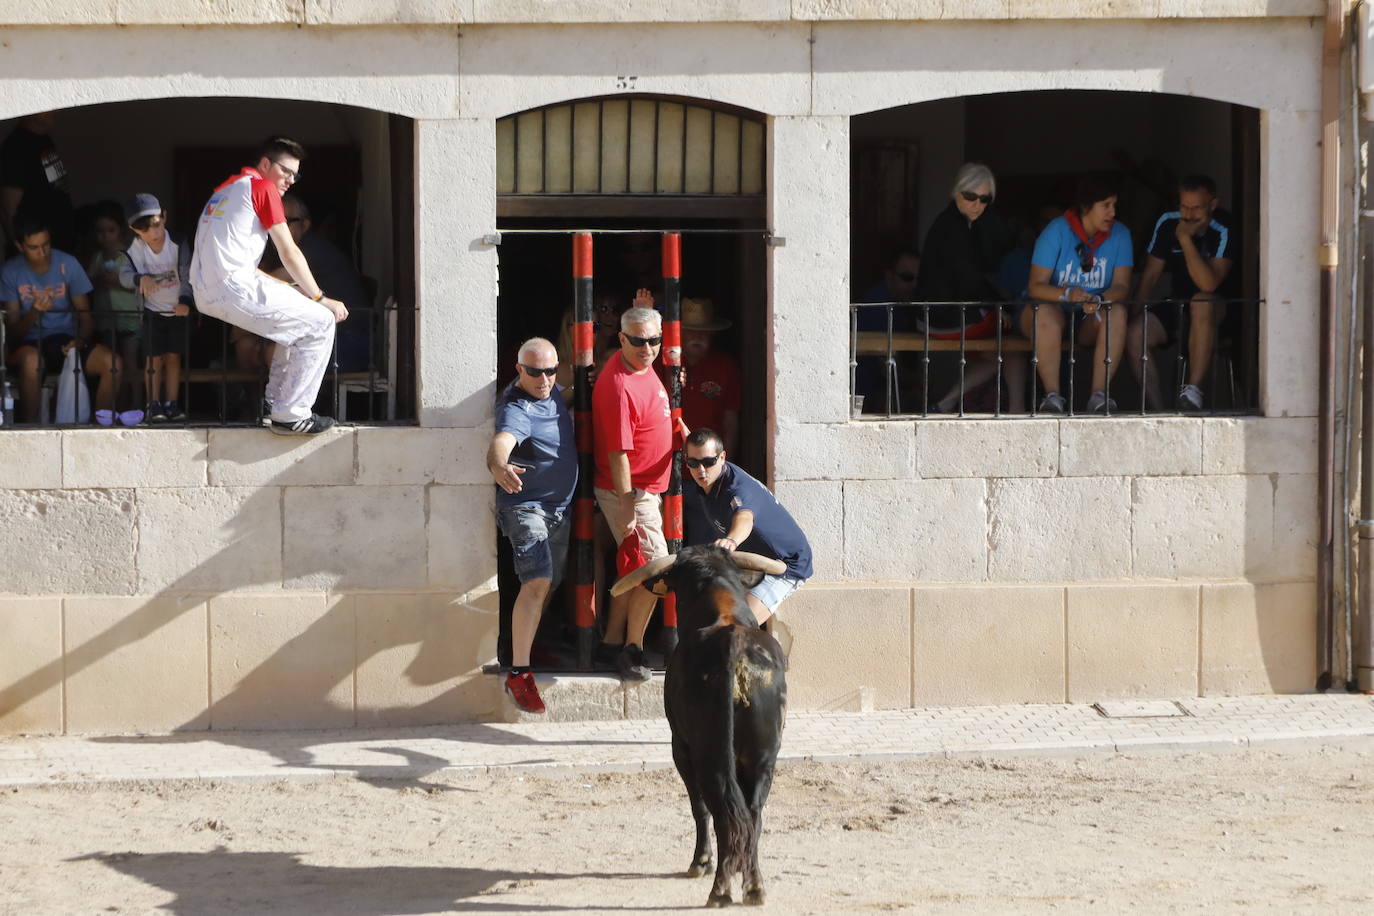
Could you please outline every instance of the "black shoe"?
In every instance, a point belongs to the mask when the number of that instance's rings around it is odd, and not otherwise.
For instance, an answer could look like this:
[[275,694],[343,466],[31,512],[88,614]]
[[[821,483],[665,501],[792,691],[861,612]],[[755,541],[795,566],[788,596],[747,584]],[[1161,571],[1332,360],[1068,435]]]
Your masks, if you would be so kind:
[[641,682],[648,681],[651,677],[651,671],[644,663],[642,650],[639,646],[626,645],[617,658],[616,666],[622,680],[628,682]]
[[154,401],[149,403],[145,416],[146,423],[160,423],[165,422],[169,419],[166,407],[162,402]]
[[321,433],[333,427],[335,423],[333,418],[318,415],[312,413],[309,417],[291,422],[286,422],[271,420],[270,428],[273,433],[280,435],[290,435],[307,436]]
[[593,651],[592,662],[593,670],[606,671],[617,671],[617,658],[624,649],[623,643],[610,643],[602,642],[597,644]]
[[177,401],[168,401],[162,405],[165,420],[169,422],[180,422],[187,419],[187,415]]

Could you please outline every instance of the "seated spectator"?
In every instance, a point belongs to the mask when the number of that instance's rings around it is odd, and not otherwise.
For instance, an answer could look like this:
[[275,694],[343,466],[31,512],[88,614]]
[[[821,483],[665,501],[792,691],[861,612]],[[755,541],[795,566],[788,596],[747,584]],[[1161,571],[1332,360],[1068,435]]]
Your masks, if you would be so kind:
[[22,212],[45,226],[55,247],[70,253],[75,246],[73,211],[66,165],[50,133],[58,120],[55,111],[34,113],[22,118],[0,146],[0,221],[12,241],[19,242],[16,223]]
[[[1010,226],[990,209],[996,194],[996,178],[986,165],[972,162],[963,164],[956,174],[947,207],[937,216],[926,235],[923,259],[915,293],[918,302],[998,302],[1004,299],[992,279],[1002,259],[1011,248],[1014,240]],[[996,308],[931,309],[931,337],[956,340],[962,336],[967,340],[995,337],[999,318]],[[969,391],[995,378],[1000,368],[996,353],[970,353],[961,386],[959,381],[936,402],[936,411],[947,412],[956,408]],[[1025,394],[1025,358],[1019,353],[1007,353],[1004,358],[1010,411],[1024,412]]]
[[99,379],[94,401],[96,409],[109,409],[113,406],[114,386],[113,373],[122,368],[117,357],[105,345],[93,343],[95,330],[90,310],[91,282],[74,256],[51,247],[51,236],[43,220],[26,212],[15,220],[16,246],[20,253],[0,267],[0,301],[4,305],[7,339],[18,342],[5,362],[18,366],[20,383],[20,422],[34,422],[38,417],[42,376],[61,369],[67,353],[74,348],[85,355],[85,374]]
[[738,361],[731,355],[713,348],[714,332],[730,328],[731,321],[716,317],[711,299],[682,298],[681,306],[682,353],[686,379],[682,392],[682,417],[689,429],[703,427],[718,430],[727,452],[734,450],[738,437],[741,394],[741,374]]
[[[350,316],[335,327],[338,369],[347,373],[368,370],[372,349],[371,327],[375,327],[370,301],[359,274],[346,254],[324,236],[314,231],[310,210],[302,199],[291,193],[281,199],[288,229],[296,242],[321,290],[328,296],[344,302]],[[246,368],[265,368],[271,361],[273,350],[271,342],[246,333],[237,335],[235,351],[241,355],[240,364]],[[270,275],[287,282],[293,281],[285,267],[277,267]],[[238,343],[251,336],[260,343]],[[245,365],[245,358],[254,365]]]
[[1116,192],[1110,183],[1100,176],[1087,176],[1078,183],[1074,206],[1050,223],[1036,240],[1027,291],[1033,303],[1022,306],[1018,323],[1023,334],[1034,341],[1039,375],[1046,392],[1038,410],[1043,413],[1064,414],[1068,406],[1060,391],[1061,342],[1066,328],[1066,315],[1071,316],[1081,344],[1094,346],[1092,390],[1085,409],[1090,413],[1109,413],[1117,406],[1106,395],[1106,385],[1120,365],[1129,317],[1124,301],[1129,293],[1133,255],[1130,231],[1115,219]]
[[144,405],[145,379],[142,370],[142,308],[135,293],[120,283],[121,272],[133,269],[127,253],[128,241],[124,210],[116,201],[103,201],[95,206],[90,231],[97,249],[88,260],[87,274],[93,285],[92,300],[95,320],[101,341],[111,345],[120,356],[123,370],[118,373],[115,403]]
[[[1226,312],[1221,290],[1231,274],[1239,239],[1229,213],[1218,208],[1214,180],[1201,174],[1183,178],[1178,185],[1178,208],[1160,216],[1153,230],[1137,298],[1150,299],[1165,269],[1170,273],[1170,297],[1187,301],[1187,380],[1177,393],[1176,404],[1180,410],[1195,411],[1203,409],[1202,386],[1210,367],[1217,326]],[[1126,359],[1137,379],[1141,378],[1147,407],[1157,410],[1162,406],[1155,358],[1152,353],[1142,366],[1143,347],[1153,351],[1172,342],[1177,338],[1179,309],[1171,304],[1144,312],[1137,307],[1127,333]]]
[[[915,250],[907,247],[897,247],[890,251],[881,279],[868,288],[858,299],[858,303],[914,302],[916,284],[922,260]],[[886,378],[884,367],[886,357],[861,355],[856,357],[854,394],[865,398],[867,406],[874,408],[882,397]],[[886,333],[888,326],[886,309],[874,307],[858,309],[856,319],[857,331]],[[896,332],[910,329],[912,323],[906,309],[893,309],[892,329]]]
[[191,255],[190,245],[167,230],[165,210],[154,195],[140,192],[129,203],[130,227],[137,237],[129,249],[130,269],[120,277],[127,287],[135,290],[148,315],[145,327],[151,391],[146,417],[150,423],[183,421],[187,416],[178,402],[184,353],[188,349],[193,299],[189,279]]

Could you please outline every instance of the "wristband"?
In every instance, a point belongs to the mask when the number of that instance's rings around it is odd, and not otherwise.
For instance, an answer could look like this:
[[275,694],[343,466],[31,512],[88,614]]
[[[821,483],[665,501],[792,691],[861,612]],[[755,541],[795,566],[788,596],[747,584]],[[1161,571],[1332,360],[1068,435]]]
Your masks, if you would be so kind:
[[726,540],[730,541],[732,545],[736,548],[738,548],[738,543],[733,537],[725,536],[722,540]]
[[311,301],[320,302],[324,297],[324,292],[322,291],[315,296],[311,297]]
[[1065,287],[1061,293],[1059,297],[1059,301],[1068,301],[1071,288]]

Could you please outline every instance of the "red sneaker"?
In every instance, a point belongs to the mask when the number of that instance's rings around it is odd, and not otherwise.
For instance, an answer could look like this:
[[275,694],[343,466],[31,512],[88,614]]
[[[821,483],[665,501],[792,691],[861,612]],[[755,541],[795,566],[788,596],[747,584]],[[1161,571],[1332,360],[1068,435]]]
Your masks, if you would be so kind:
[[539,714],[545,713],[546,708],[538,691],[533,675],[528,672],[520,675],[508,674],[505,683],[505,689],[520,709],[528,713]]

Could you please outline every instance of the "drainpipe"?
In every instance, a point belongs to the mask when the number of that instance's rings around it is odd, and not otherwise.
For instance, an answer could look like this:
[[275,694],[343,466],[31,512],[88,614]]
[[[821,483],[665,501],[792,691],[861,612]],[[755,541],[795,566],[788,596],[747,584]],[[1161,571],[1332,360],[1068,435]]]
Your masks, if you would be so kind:
[[[1364,302],[1363,333],[1363,370],[1361,378],[1360,520],[1357,527],[1358,572],[1359,586],[1353,646],[1355,689],[1367,693],[1374,692],[1374,217],[1370,189],[1365,187],[1361,212],[1362,265]],[[1367,2],[1359,6],[1358,52],[1362,135],[1366,148],[1374,134],[1374,36],[1370,35],[1374,23]]]
[[1339,170],[1340,138],[1340,70],[1344,16],[1348,0],[1328,0],[1324,35],[1321,80],[1322,150],[1321,162],[1321,244],[1319,252],[1320,286],[1320,364],[1318,454],[1320,533],[1317,575],[1318,579],[1317,690],[1329,689],[1332,679],[1334,603],[1334,516],[1336,376],[1336,297],[1338,254],[1340,177]]

